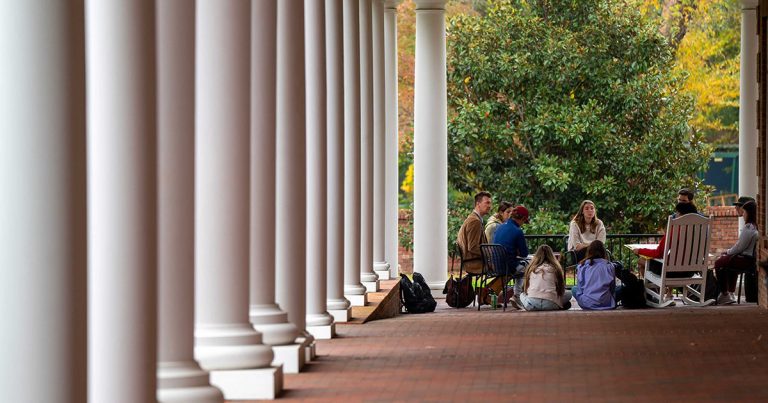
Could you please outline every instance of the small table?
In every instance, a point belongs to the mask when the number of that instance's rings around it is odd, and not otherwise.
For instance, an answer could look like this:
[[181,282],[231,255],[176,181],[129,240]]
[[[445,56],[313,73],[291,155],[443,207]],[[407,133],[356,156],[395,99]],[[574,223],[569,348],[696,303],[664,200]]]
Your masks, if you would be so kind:
[[654,244],[625,244],[624,246],[632,250],[633,252],[639,249],[650,248],[654,248],[654,249],[658,247],[658,243]]

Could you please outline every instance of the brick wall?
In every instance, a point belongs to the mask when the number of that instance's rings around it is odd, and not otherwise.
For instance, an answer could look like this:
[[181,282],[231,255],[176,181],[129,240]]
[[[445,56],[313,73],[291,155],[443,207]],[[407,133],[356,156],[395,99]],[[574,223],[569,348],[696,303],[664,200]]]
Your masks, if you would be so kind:
[[[760,0],[758,8],[758,97],[757,115],[758,143],[757,157],[758,193],[756,197],[758,204],[758,226],[761,236],[758,251],[758,259],[764,259],[768,254],[768,239],[766,235],[766,197],[766,185],[768,178],[766,171],[766,137],[768,133],[766,129],[766,100],[768,96],[768,18],[768,0]],[[766,286],[765,270],[758,270],[758,301],[761,308],[768,308],[768,290]]]
[[704,213],[712,218],[711,228],[712,238],[710,241],[710,253],[715,254],[719,254],[734,245],[738,239],[738,215],[734,206],[716,206],[707,208]]

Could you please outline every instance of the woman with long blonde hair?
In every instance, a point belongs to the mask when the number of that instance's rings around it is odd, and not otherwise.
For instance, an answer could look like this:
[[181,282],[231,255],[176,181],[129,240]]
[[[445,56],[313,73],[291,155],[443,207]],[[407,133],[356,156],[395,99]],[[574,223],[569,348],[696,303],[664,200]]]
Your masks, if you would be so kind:
[[565,290],[564,271],[555,257],[552,248],[546,244],[539,247],[524,274],[524,281],[523,292],[520,298],[524,309],[528,311],[570,309],[571,292]]

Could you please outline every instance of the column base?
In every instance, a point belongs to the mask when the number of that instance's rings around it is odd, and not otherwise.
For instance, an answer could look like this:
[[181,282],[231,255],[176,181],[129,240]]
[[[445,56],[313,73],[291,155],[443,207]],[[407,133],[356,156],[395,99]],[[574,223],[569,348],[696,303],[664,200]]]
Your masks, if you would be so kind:
[[158,389],[156,396],[159,403],[221,403],[224,398],[221,391],[215,387],[211,386],[205,387],[168,388]]
[[377,275],[380,281],[381,280],[386,280],[390,279],[390,274],[389,270],[390,266],[388,263],[384,262],[374,262],[374,271]]
[[225,399],[230,400],[276,399],[283,387],[283,374],[282,367],[278,365],[265,368],[251,369],[211,371],[210,376],[211,383],[222,391]]
[[335,323],[329,325],[315,326],[307,326],[306,329],[313,336],[317,339],[331,339],[336,336],[335,327]]
[[269,345],[284,345],[293,342],[298,335],[299,332],[295,325],[287,321],[286,323],[264,324],[253,323],[253,328],[262,334],[262,343]]
[[379,280],[378,275],[371,270],[372,271],[361,273],[361,283],[370,282],[375,282]]
[[390,274],[389,270],[379,271],[381,270],[376,270],[375,273],[379,276],[379,280],[388,280],[392,278]]
[[283,372],[287,374],[297,374],[304,366],[306,361],[305,359],[304,344],[288,344],[290,345],[274,346],[272,347],[274,354],[272,365],[282,365]]
[[195,361],[187,361],[185,362],[162,362],[158,364],[157,379],[157,392],[156,396],[159,403],[220,403],[223,399],[222,391],[210,385],[209,374],[201,369]]
[[345,309],[329,309],[328,312],[330,314],[334,317],[334,322],[339,323],[343,323],[351,321],[351,308],[347,308]]
[[306,362],[310,362],[316,359],[316,346],[315,342],[313,342],[308,345],[306,345],[304,350],[305,352],[305,358]]
[[379,280],[375,280],[377,281],[362,281],[363,286],[366,288],[366,292],[378,292],[380,289],[380,284]]
[[345,295],[345,298],[351,302],[349,303],[353,306],[364,306],[366,305],[368,301],[367,294],[362,294],[358,295]]

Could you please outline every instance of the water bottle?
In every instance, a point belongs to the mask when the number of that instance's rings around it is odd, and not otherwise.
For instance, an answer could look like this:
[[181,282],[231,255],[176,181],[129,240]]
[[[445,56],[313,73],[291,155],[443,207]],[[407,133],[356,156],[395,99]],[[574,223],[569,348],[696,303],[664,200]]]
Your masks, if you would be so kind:
[[490,290],[489,292],[491,303],[492,310],[496,310],[497,308],[498,297],[495,292],[494,290]]

